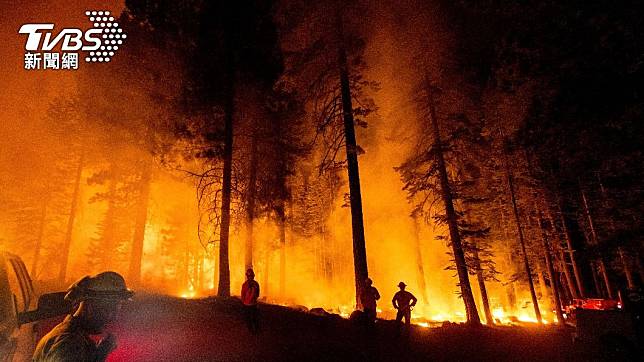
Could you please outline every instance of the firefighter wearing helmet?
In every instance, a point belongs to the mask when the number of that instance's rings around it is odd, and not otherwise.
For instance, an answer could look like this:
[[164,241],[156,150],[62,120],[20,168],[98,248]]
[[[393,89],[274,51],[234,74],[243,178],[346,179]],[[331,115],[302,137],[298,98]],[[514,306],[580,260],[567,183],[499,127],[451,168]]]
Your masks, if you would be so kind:
[[397,292],[396,292],[392,300],[392,304],[397,311],[396,321],[397,323],[397,332],[400,333],[400,324],[403,318],[405,319],[406,330],[409,331],[411,316],[411,311],[417,302],[417,298],[411,293],[405,290],[406,284],[401,281],[397,286],[401,289]]
[[247,280],[243,283],[241,293],[241,299],[248,328],[251,333],[255,334],[259,333],[259,312],[257,304],[257,300],[260,292],[260,287],[258,282],[254,280],[255,275],[253,270],[250,267],[246,272],[246,276]]
[[76,305],[75,311],[40,340],[33,355],[33,362],[86,361],[104,361],[107,357],[116,347],[116,341],[114,336],[109,334],[97,343],[89,337],[93,335],[98,335],[102,333],[107,325],[115,319],[123,301],[128,300],[132,297],[133,292],[127,288],[123,277],[117,273],[109,271],[91,277],[87,276],[72,285],[64,298]]
[[360,295],[360,299],[367,322],[371,325],[375,322],[377,314],[377,302],[380,298],[380,295],[377,289],[372,286],[373,282],[370,278],[366,278],[364,287]]

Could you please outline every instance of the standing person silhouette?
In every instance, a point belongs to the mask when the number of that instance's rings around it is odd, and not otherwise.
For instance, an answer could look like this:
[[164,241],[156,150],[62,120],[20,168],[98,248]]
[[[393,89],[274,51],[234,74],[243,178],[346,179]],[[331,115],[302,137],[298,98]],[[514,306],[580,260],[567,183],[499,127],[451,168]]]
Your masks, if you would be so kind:
[[254,334],[259,333],[259,313],[257,305],[257,301],[260,291],[260,287],[258,282],[254,280],[255,275],[253,270],[250,267],[246,272],[246,276],[247,280],[243,283],[241,293],[241,300],[244,307],[244,312],[249,331]]
[[400,330],[401,322],[404,317],[405,320],[405,325],[408,332],[410,327],[411,313],[412,308],[417,304],[417,298],[413,294],[405,290],[406,284],[401,281],[397,286],[401,289],[397,292],[396,292],[392,300],[392,304],[397,311],[396,319],[398,328],[398,333]]
[[360,296],[360,299],[367,322],[371,325],[376,319],[377,312],[376,305],[377,307],[377,302],[380,298],[379,292],[376,288],[372,286],[373,282],[369,277],[365,281],[365,287]]

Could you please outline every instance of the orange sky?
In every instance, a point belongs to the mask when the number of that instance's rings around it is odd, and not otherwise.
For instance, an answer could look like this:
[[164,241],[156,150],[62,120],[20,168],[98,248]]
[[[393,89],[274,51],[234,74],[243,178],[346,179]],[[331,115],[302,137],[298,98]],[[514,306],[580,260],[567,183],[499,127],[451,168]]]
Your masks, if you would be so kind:
[[110,10],[115,14],[120,14],[124,6],[124,0],[112,1],[98,1],[92,0],[70,1],[37,0],[21,1],[0,0],[0,126],[0,137],[11,133],[10,128],[18,126],[40,116],[53,96],[74,86],[75,71],[24,71],[24,46],[26,39],[25,35],[18,34],[18,30],[22,24],[43,22],[54,23],[57,29],[68,27],[86,28],[88,24],[84,14],[85,10],[100,9]]

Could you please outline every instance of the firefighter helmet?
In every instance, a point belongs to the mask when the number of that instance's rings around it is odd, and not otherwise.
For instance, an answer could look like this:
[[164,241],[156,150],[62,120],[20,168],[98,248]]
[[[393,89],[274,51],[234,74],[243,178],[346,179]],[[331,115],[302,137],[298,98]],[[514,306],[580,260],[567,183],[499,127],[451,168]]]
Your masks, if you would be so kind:
[[129,300],[135,293],[127,288],[124,279],[120,274],[111,271],[107,271],[91,277],[87,275],[72,285],[68,290],[65,299],[74,302],[79,302],[87,299],[110,300],[118,301],[119,300]]

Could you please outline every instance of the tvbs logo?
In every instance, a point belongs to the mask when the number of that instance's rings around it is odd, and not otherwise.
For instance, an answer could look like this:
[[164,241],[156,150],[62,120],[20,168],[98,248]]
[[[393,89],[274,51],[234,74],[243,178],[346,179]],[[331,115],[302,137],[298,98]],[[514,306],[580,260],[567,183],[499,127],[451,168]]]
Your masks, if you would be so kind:
[[83,53],[80,57],[89,63],[96,62],[110,62],[123,43],[127,36],[109,11],[86,11],[85,14],[94,27],[84,31],[76,28],[65,28],[56,33],[54,23],[23,24],[19,30],[19,34],[26,34],[24,65],[25,70],[51,69],[60,70],[69,70],[78,69],[79,63],[79,51]]

